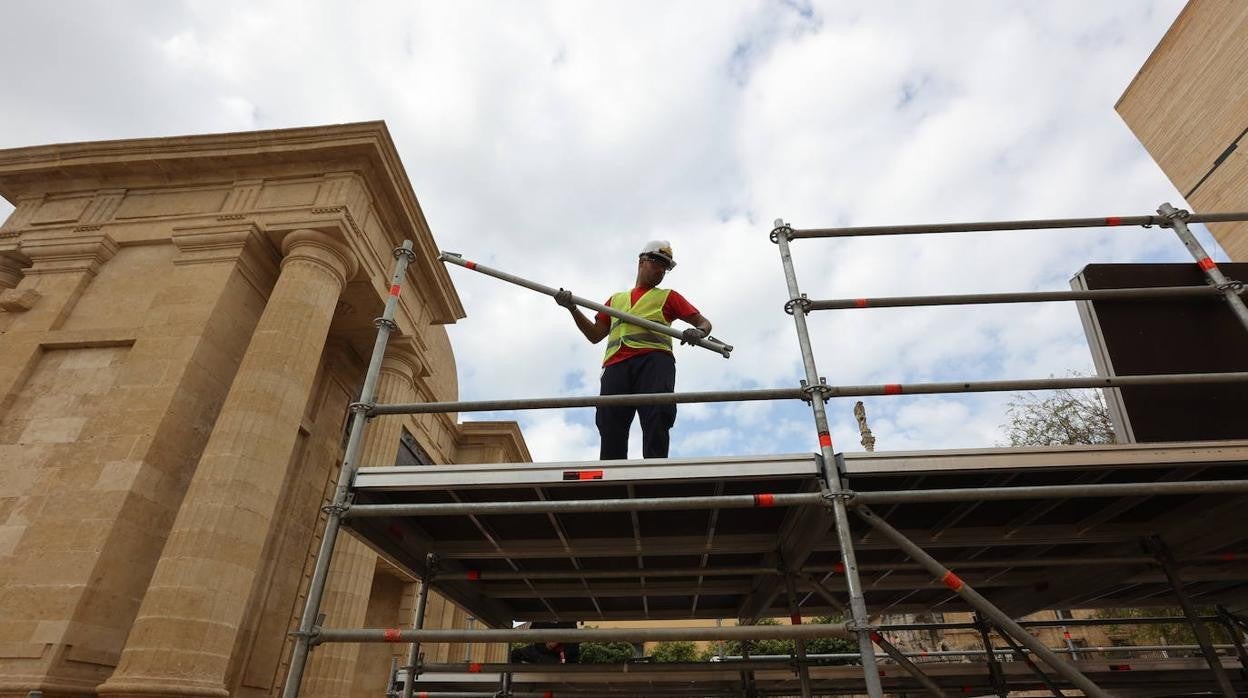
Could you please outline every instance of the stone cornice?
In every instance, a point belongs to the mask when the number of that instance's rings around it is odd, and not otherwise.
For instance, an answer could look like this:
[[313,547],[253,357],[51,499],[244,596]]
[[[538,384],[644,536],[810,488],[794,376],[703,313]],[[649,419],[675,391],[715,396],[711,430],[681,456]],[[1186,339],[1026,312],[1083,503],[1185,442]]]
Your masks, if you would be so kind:
[[[0,150],[0,194],[11,200],[63,189],[133,188],[183,185],[227,174],[240,183],[269,176],[278,168],[287,176],[354,172],[362,176],[372,197],[374,211],[393,248],[404,239],[413,239],[419,253],[410,273],[422,280],[435,323],[451,323],[466,315],[445,267],[437,261],[438,250],[384,121],[340,125],[222,134],[62,144]],[[245,202],[248,192],[241,191],[237,198]]]
[[21,236],[20,251],[33,262],[23,273],[27,276],[45,274],[85,272],[95,274],[101,265],[113,257],[120,248],[110,236],[100,232],[71,234],[45,234],[41,232],[32,232]]

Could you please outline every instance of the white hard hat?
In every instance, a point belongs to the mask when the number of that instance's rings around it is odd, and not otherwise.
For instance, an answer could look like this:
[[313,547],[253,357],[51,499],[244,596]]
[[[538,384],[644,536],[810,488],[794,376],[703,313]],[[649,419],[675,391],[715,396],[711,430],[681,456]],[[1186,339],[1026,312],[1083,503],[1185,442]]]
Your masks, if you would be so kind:
[[645,244],[639,254],[639,256],[652,256],[664,262],[669,270],[674,269],[676,264],[670,242],[663,240],[652,240]]

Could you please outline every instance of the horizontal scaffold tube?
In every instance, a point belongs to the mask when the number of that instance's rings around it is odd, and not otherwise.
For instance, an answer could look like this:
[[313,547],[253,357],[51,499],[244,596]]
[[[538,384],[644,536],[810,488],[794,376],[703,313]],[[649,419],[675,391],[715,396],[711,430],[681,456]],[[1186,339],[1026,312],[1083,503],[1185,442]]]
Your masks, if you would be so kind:
[[[1186,617],[1165,616],[1161,617],[1061,619],[1051,620],[1020,620],[1016,622],[1022,627],[1101,626],[1187,623]],[[878,630],[882,632],[897,631],[928,631],[950,629],[974,629],[976,624],[968,622],[948,622],[946,623],[892,623],[879,625]],[[1216,616],[1201,616],[1200,621],[1215,623],[1221,620]]]
[[[1115,216],[1091,218],[1050,219],[975,222],[936,224],[873,226],[811,229],[793,229],[789,235],[790,239],[869,236],[1023,230],[1126,226],[1169,226],[1169,219],[1159,215],[1141,216]],[[1189,223],[1231,222],[1248,220],[1248,212],[1232,212],[1231,213],[1191,214],[1185,220]]]
[[375,628],[353,629],[323,628],[316,631],[316,642],[404,643],[414,642],[429,643],[489,643],[602,642],[625,641],[634,642],[805,639],[825,637],[851,638],[857,636],[848,631],[844,623],[822,624],[811,623],[798,625],[751,625],[712,627],[660,627],[553,629],[413,629]]
[[[822,386],[817,389],[826,398],[895,395],[990,392],[1191,384],[1212,384],[1248,382],[1248,372],[1221,372],[1104,377],[1094,376],[1063,378],[863,385]],[[774,389],[621,395],[474,401],[380,404],[367,408],[370,415],[447,413],[606,406],[625,406],[739,401],[802,399],[810,394],[806,389]]]
[[344,514],[345,518],[400,516],[474,515],[623,511],[667,511],[684,510],[762,508],[780,506],[798,506],[824,503],[823,494],[819,492],[799,493],[647,498],[586,500],[501,502],[472,502],[353,505]]
[[1213,481],[1130,483],[971,488],[865,492],[854,492],[853,503],[870,505],[902,503],[1001,500],[1011,500],[1041,498],[1078,498],[1208,494],[1248,492],[1248,480],[1217,480]]
[[805,307],[809,310],[825,310],[956,305],[1025,303],[1087,300],[1102,301],[1131,301],[1164,298],[1217,297],[1224,293],[1215,286],[1182,286],[1172,287],[1026,292],[971,294],[954,294],[818,300],[811,300]]
[[[472,581],[492,581],[586,579],[662,578],[772,575],[781,576],[787,573],[774,567],[758,566],[726,566],[714,567],[657,568],[602,570],[477,570],[461,573]],[[949,560],[948,563],[962,569],[991,569],[1013,567],[1027,568],[1034,567],[1045,568],[1071,566],[1155,565],[1155,559],[1147,556],[1112,556],[1108,557],[1043,557],[1032,559],[1011,559],[979,558],[968,560]],[[1223,562],[1248,561],[1248,554],[1226,554],[1185,557],[1178,562],[1187,565]],[[886,563],[859,563],[859,570],[887,572],[924,569],[916,562],[890,562]],[[810,573],[843,572],[841,564],[829,565],[806,565],[803,570]],[[454,578],[456,574],[443,572],[441,578]],[[1177,618],[1167,622],[1186,622],[1186,618]],[[966,628],[974,628],[974,624],[967,624]]]

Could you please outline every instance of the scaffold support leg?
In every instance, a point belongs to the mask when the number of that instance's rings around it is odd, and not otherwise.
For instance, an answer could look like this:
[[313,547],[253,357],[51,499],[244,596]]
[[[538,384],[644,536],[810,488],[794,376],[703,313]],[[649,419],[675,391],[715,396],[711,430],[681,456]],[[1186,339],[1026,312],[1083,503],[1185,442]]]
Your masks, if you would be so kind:
[[1245,629],[1239,626],[1238,619],[1227,609],[1220,605],[1216,607],[1216,611],[1234,647],[1240,663],[1240,677],[1248,681],[1248,651],[1245,647],[1244,638]]
[[907,555],[919,563],[931,574],[943,583],[998,628],[1012,636],[1086,695],[1095,698],[1111,698],[1109,693],[1099,687],[1070,662],[1065,661],[1016,622],[907,537],[879,517],[868,506],[855,506],[856,513],[873,528],[895,544]]
[[[940,698],[948,698],[946,693],[940,688],[938,684],[925,674],[917,664],[912,661],[898,648],[877,631],[872,634],[872,640],[877,645],[891,658],[921,684],[929,693]],[[803,576],[804,581],[819,595],[823,598],[845,618],[848,614],[848,609],[825,584],[808,574]]]
[[368,410],[362,406],[372,405],[375,401],[382,362],[393,328],[399,296],[409,263],[414,259],[413,242],[406,240],[394,253],[396,261],[391,279],[390,292],[386,298],[371,356],[359,398],[355,405],[362,408],[352,410],[350,431],[331,504],[325,507],[326,521],[299,624],[282,693],[283,698],[298,698],[310,651],[315,643],[318,617],[336,541],[343,515],[350,507],[350,492],[358,465],[368,421]]
[[[844,567],[844,576],[849,594],[851,618],[858,637],[865,688],[869,698],[884,698],[876,661],[871,628],[856,560],[853,537],[844,495],[845,491],[840,474],[840,456],[835,452],[825,408],[825,385],[818,372],[806,320],[808,309],[806,303],[796,303],[791,306],[806,379],[804,385],[808,395],[821,455],[827,497],[833,516],[834,527]],[[803,299],[797,280],[789,243],[791,228],[780,219],[770,237],[778,246],[790,299]]]
[[[412,627],[416,630],[422,630],[425,619],[428,596],[433,579],[436,574],[437,558],[435,554],[431,553],[426,556],[425,575],[421,578],[417,602],[413,617]],[[412,643],[408,646],[403,698],[413,698],[415,683],[419,673],[421,643],[417,641]]]
[[989,673],[989,681],[999,698],[1008,698],[1009,689],[992,643],[988,625],[979,614],[974,614],[973,620],[985,651],[986,661]]
[[1202,652],[1212,671],[1221,692],[1227,698],[1233,698],[1236,694],[1229,677],[1223,667],[1204,624],[1199,620],[1199,616],[1182,584],[1176,564],[1165,542],[1158,535],[1144,538],[1145,545],[1157,560],[1164,572],[1180,605],[1192,628]]
[[1048,689],[1052,694],[1058,698],[1064,698],[1064,695],[1060,689],[1052,680],[1032,659],[1017,642],[1006,633],[1000,632],[1001,637],[1011,649],[1016,658],[1027,666]]
[[[802,698],[811,698],[811,689],[809,669],[807,661],[806,644],[805,640],[799,639],[794,639],[794,651]],[[796,585],[794,576],[790,571],[785,577],[787,599],[791,623],[795,625],[801,625],[801,616],[797,601]]]

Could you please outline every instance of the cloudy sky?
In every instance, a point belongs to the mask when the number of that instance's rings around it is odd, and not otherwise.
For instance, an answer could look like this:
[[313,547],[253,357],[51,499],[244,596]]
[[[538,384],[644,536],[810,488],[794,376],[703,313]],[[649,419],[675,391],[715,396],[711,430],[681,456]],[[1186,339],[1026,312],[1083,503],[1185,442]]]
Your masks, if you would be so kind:
[[[262,129],[381,119],[389,126],[440,247],[595,300],[632,285],[636,250],[649,238],[670,238],[680,265],[665,284],[682,292],[715,324],[715,335],[737,347],[729,361],[702,349],[678,348],[678,391],[793,386],[803,376],[779,256],[767,235],[776,217],[803,227],[1151,213],[1160,202],[1182,200],[1116,115],[1112,106],[1180,10],[1183,0],[892,2],[344,2],[6,2],[0,42],[0,148],[88,140]],[[1108,229],[794,242],[800,286],[812,298],[1063,289],[1083,265],[1094,262],[1191,261],[1169,230]],[[819,370],[833,384],[1043,377],[1093,369],[1073,304],[817,312],[810,319]],[[451,329],[464,399],[595,393],[602,348],[589,345],[550,299],[455,267],[451,270],[469,316]],[[995,445],[1009,395],[878,397],[866,402],[879,450]],[[801,403],[681,406],[672,456],[809,451],[818,448],[809,409]],[[592,410],[483,415],[520,419],[536,461],[597,457]],[[851,399],[829,403],[837,447],[859,450]]]

